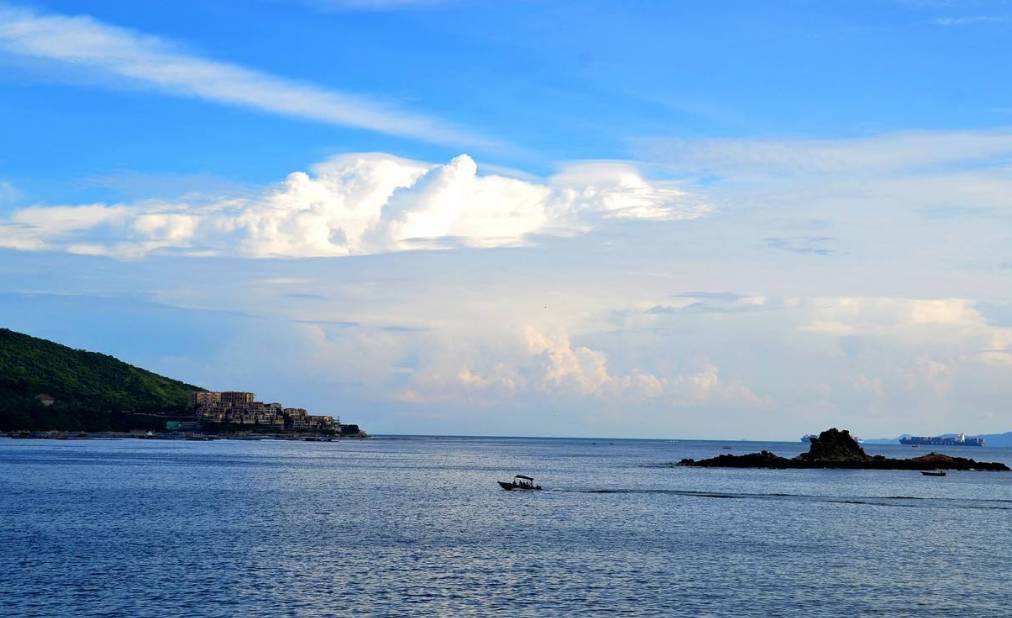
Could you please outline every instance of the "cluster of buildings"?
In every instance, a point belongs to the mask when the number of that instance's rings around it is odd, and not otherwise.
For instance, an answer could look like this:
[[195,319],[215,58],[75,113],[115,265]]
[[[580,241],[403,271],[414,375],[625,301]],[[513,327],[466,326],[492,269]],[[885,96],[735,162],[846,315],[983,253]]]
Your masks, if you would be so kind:
[[329,416],[310,415],[304,408],[286,408],[280,403],[267,403],[256,401],[254,392],[230,392],[194,391],[191,397],[191,404],[198,420],[202,422],[239,426],[252,429],[254,427],[263,429],[305,431],[330,431],[341,432],[342,428],[336,420]]

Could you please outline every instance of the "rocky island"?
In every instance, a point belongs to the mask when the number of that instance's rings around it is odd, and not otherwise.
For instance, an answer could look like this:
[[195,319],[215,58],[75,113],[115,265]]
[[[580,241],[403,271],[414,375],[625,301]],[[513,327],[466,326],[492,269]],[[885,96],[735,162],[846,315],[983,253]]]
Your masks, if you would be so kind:
[[765,468],[776,469],[805,469],[828,468],[888,470],[964,470],[1009,471],[1009,466],[999,462],[979,462],[972,459],[951,456],[934,452],[910,459],[891,459],[880,455],[868,456],[847,430],[831,428],[812,440],[809,451],[791,459],[779,456],[769,451],[740,455],[725,454],[705,460],[682,459],[678,465],[697,467]]

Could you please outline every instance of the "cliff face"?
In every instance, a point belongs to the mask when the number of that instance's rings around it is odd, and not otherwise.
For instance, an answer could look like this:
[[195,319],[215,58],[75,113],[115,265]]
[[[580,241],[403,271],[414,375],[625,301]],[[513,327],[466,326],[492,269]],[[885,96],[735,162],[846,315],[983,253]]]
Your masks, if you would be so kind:
[[683,459],[679,465],[698,467],[717,467],[795,469],[829,468],[897,470],[931,470],[935,469],[1009,471],[1008,465],[998,462],[978,462],[974,460],[934,453],[911,459],[890,459],[880,456],[869,456],[847,431],[833,428],[821,433],[811,444],[808,452],[790,460],[767,451],[743,455],[725,455],[703,460]]

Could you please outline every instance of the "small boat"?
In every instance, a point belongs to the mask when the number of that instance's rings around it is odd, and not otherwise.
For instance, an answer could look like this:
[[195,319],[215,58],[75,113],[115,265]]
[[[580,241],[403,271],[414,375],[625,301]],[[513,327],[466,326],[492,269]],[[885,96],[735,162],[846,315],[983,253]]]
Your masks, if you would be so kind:
[[932,471],[926,470],[922,470],[920,474],[927,476],[946,476],[946,471],[942,470],[936,470]]
[[534,484],[534,478],[519,474],[514,477],[512,481],[496,481],[503,489],[508,491],[517,490],[542,490],[542,486]]

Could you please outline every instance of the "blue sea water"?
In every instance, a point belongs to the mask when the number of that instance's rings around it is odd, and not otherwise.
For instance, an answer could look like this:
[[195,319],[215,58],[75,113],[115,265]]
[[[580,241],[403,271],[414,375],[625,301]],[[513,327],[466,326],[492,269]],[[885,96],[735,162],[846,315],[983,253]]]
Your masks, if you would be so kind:
[[[1012,616],[1012,473],[957,472],[940,479],[899,471],[691,469],[667,466],[681,459],[769,449],[788,456],[801,452],[802,444],[727,442],[407,437],[321,443],[274,441],[0,440],[0,616],[199,616],[460,615],[911,616]],[[532,474],[546,489],[541,492],[504,492],[494,482],[517,473]],[[1012,464],[1012,449],[934,449]],[[871,446],[868,452],[910,457],[925,451],[896,446]]]

